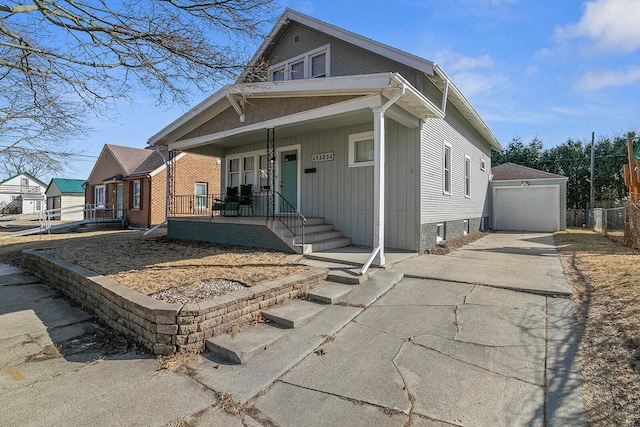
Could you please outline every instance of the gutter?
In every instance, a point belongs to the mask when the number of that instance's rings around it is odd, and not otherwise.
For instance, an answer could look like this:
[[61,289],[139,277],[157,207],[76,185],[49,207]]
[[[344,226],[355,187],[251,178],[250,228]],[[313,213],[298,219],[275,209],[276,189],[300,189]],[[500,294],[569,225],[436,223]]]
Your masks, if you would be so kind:
[[399,100],[405,94],[406,89],[404,84],[400,84],[398,92],[381,107],[373,108],[374,118],[374,144],[375,148],[374,185],[374,249],[365,263],[362,267],[360,274],[364,275],[376,257],[379,256],[381,266],[385,264],[384,247],[384,212],[385,208],[384,187],[385,159],[384,155],[385,151],[385,111]]

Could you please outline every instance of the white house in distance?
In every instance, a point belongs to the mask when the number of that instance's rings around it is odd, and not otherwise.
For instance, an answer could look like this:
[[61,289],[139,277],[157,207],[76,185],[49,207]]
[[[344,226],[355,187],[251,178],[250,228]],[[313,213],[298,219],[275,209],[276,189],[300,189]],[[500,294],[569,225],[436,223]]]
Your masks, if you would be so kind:
[[28,173],[20,173],[4,180],[0,182],[0,209],[4,210],[8,209],[15,213],[27,214],[40,212],[45,209],[45,192],[47,185]]
[[59,220],[80,220],[84,219],[84,203],[85,191],[83,185],[87,180],[79,179],[53,178],[46,190],[47,206],[47,210],[60,209],[60,211],[54,213],[55,218]]

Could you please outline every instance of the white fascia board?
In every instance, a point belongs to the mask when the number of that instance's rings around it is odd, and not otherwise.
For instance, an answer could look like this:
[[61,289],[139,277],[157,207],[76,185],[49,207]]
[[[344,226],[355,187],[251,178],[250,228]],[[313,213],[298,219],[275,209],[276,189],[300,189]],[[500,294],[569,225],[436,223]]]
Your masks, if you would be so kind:
[[265,121],[212,134],[174,142],[169,144],[169,149],[174,150],[182,150],[195,148],[199,146],[210,144],[218,140],[241,134],[284,125],[288,125],[306,121],[340,114],[361,109],[378,107],[382,104],[382,99],[380,95],[371,95],[349,100],[334,104]]
[[415,88],[403,77],[397,73],[392,74],[392,80],[395,82],[397,87],[401,86],[405,89],[405,93],[400,100],[407,100],[416,103],[424,108],[426,112],[421,114],[420,119],[424,119],[429,117],[443,119],[445,116],[441,109]]
[[504,149],[496,137],[480,116],[475,109],[462,93],[452,80],[439,65],[434,64],[434,75],[439,75],[443,80],[448,81],[449,89],[449,93],[459,101],[458,107],[465,116],[470,115],[471,119],[467,118],[474,127],[490,144],[497,152],[502,152]]
[[[324,22],[288,8],[283,13],[252,58],[249,64],[253,64],[261,58],[269,45],[270,45],[282,28],[291,21],[296,22],[323,33],[395,61],[430,75],[434,75],[434,63],[422,58],[354,33]],[[242,81],[247,72],[245,71],[241,75],[237,81]]]

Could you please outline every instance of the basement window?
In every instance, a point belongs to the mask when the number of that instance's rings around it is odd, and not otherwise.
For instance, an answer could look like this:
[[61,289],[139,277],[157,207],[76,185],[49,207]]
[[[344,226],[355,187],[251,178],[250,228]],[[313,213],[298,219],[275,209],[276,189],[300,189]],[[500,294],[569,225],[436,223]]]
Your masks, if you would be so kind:
[[445,227],[445,223],[438,223],[436,227],[436,244],[438,244],[438,245],[443,243],[446,237],[445,233],[446,233]]

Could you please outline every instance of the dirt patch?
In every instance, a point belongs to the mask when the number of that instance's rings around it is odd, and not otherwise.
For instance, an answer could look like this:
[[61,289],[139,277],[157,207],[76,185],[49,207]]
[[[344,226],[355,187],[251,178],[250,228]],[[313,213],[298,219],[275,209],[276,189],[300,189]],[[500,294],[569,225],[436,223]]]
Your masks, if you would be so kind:
[[613,240],[584,229],[571,229],[566,232],[555,233],[555,237],[562,264],[573,290],[574,313],[577,321],[576,333],[579,343],[578,349],[583,383],[583,399],[585,406],[587,424],[593,426],[628,425],[640,425],[640,253],[616,243],[619,239],[613,236]]
[[173,296],[177,297],[181,289],[187,294],[202,283],[210,283],[216,279],[231,281],[247,286],[253,286],[301,272],[308,268],[298,263],[302,257],[274,251],[208,243],[167,239],[162,230],[148,237],[143,236],[142,231],[126,230],[83,233],[56,234],[0,239],[0,260],[18,265],[23,249],[45,249],[58,258],[88,269],[144,294],[151,294],[173,288]]
[[448,254],[454,250],[464,246],[485,236],[490,233],[487,232],[480,231],[453,239],[450,239],[439,245],[434,248],[428,249],[425,252],[425,254],[439,255],[444,255]]

